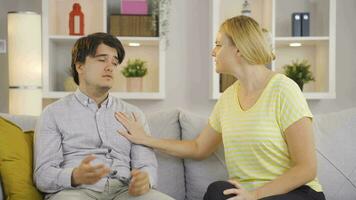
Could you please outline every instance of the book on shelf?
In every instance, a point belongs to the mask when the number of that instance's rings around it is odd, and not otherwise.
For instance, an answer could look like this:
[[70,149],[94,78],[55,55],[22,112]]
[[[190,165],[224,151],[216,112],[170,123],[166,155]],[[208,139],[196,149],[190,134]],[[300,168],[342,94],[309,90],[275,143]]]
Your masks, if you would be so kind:
[[153,16],[148,15],[144,16],[136,15],[111,15],[110,18],[110,34],[118,36],[128,36],[149,37],[156,37],[158,32],[154,30],[152,25],[153,21]]
[[310,36],[310,14],[308,13],[301,13],[302,23],[301,21],[302,29],[301,27],[302,32],[302,36]]
[[302,27],[301,20],[302,22],[301,16],[302,18],[301,13],[293,13],[292,16],[292,36],[296,37],[301,36],[302,36]]

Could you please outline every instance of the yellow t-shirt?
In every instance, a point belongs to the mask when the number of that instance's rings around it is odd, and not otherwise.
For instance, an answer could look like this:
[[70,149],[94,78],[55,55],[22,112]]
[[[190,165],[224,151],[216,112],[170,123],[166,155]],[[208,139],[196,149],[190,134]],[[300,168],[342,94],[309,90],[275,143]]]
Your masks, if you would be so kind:
[[[251,189],[259,187],[277,178],[291,168],[291,160],[285,138],[284,132],[293,123],[304,117],[313,117],[308,107],[306,100],[298,86],[294,81],[282,74],[276,74],[271,79],[255,104],[250,109],[243,111],[240,106],[237,95],[239,84],[238,80],[224,92],[218,101],[209,119],[209,124],[218,132],[222,134],[225,152],[226,163],[230,178],[238,180],[246,189]],[[306,184],[316,191],[322,191],[321,186],[316,179]]]

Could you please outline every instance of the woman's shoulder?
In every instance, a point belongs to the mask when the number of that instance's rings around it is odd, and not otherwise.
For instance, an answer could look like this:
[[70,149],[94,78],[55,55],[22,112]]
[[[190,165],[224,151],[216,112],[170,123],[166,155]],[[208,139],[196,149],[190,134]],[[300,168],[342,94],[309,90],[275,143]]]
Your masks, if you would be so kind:
[[239,80],[236,80],[234,83],[227,88],[225,90],[221,95],[219,99],[229,99],[233,97],[236,93],[237,91],[237,87],[239,83]]
[[291,79],[285,75],[280,73],[277,73],[274,78],[275,78],[275,81],[273,83],[273,89],[279,92],[283,92],[281,93],[288,92],[300,92],[300,89],[298,85]]
[[283,74],[278,74],[278,76],[274,83],[274,87],[272,92],[274,96],[278,99],[280,100],[276,102],[283,102],[287,101],[292,102],[299,102],[305,99],[303,93],[295,81],[294,81],[285,75]]

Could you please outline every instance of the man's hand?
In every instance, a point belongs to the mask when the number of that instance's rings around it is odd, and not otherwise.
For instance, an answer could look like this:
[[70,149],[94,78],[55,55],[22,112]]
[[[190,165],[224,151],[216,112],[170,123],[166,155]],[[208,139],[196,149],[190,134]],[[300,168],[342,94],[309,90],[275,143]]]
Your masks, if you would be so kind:
[[150,186],[149,177],[147,172],[134,169],[133,171],[132,169],[131,175],[132,177],[129,186],[129,194],[133,196],[137,196],[142,195],[146,193],[150,190]]
[[83,159],[80,165],[73,170],[71,178],[71,183],[73,187],[80,186],[78,185],[85,184],[94,184],[100,180],[101,178],[106,176],[110,171],[110,169],[105,166],[106,165],[101,164],[93,166],[89,163],[96,158],[94,155],[89,155]]

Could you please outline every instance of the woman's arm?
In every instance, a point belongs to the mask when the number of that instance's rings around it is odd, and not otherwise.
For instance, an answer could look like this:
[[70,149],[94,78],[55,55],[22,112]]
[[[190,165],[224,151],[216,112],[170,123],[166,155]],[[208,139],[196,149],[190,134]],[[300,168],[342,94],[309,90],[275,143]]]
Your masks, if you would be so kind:
[[283,194],[293,190],[315,179],[317,171],[317,165],[314,140],[313,133],[312,124],[310,118],[304,117],[293,124],[287,128],[285,132],[288,148],[291,158],[293,167],[291,168],[282,175],[276,179],[253,191],[254,194],[261,198],[265,197],[279,194]]
[[141,124],[137,118],[133,119],[129,118],[124,114],[119,112],[115,114],[116,119],[124,125],[128,132],[118,132],[132,142],[138,144],[145,145],[159,150],[170,155],[182,158],[203,159],[207,157],[216,150],[218,146],[222,140],[221,134],[216,132],[210,125],[207,125],[198,136],[198,137],[193,140],[182,140],[163,139],[155,138],[151,136],[146,134]]

